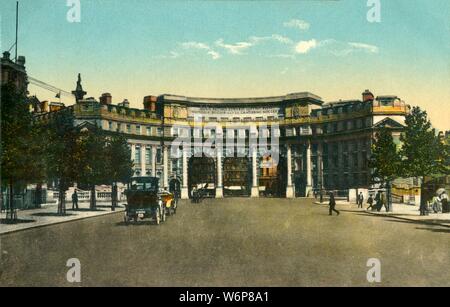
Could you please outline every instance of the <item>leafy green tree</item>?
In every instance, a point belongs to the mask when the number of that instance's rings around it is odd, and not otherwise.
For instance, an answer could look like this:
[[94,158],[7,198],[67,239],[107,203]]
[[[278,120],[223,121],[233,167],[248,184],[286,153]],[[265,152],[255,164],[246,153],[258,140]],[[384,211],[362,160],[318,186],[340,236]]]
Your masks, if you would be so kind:
[[[432,176],[436,174],[441,174],[447,172],[446,161],[448,158],[448,153],[445,145],[437,134],[428,118],[427,113],[418,107],[414,107],[410,113],[405,118],[406,127],[401,137],[402,144],[401,155],[403,159],[402,164],[402,168],[405,176],[422,178],[422,184],[426,176]],[[422,198],[422,203],[427,200]]]
[[2,191],[4,186],[8,186],[8,204],[10,215],[6,218],[14,220],[14,194],[16,189],[27,184],[41,179],[44,175],[42,165],[40,162],[41,155],[34,156],[40,147],[36,140],[36,130],[32,123],[33,119],[32,115],[29,111],[29,107],[25,95],[19,92],[13,83],[1,85],[1,172]]
[[117,182],[128,183],[133,175],[133,162],[131,159],[131,152],[128,145],[127,140],[124,136],[119,134],[116,134],[108,138],[106,149],[106,170],[107,178],[109,178],[112,189],[112,210],[114,211],[117,205]]
[[44,123],[46,132],[41,134],[41,138],[45,141],[46,147],[45,153],[47,177],[50,181],[55,181],[58,187],[59,194],[58,207],[58,214],[63,215],[66,213],[66,201],[65,194],[68,189],[75,181],[78,175],[79,171],[78,167],[81,161],[81,153],[79,143],[79,131],[74,128],[74,117],[71,109],[68,108],[51,115],[50,119]]
[[411,113],[407,115],[405,121],[406,127],[401,137],[402,144],[401,155],[403,158],[402,168],[406,176],[423,178],[427,176],[444,172],[446,168],[446,159],[448,159],[447,151],[445,145],[440,139],[428,118],[427,113],[418,107],[414,107]]
[[373,169],[372,178],[372,182],[379,183],[383,186],[385,186],[387,191],[388,209],[390,212],[392,209],[392,203],[391,190],[392,182],[395,178],[399,177],[401,165],[401,159],[398,151],[397,146],[394,142],[392,134],[390,130],[386,128],[383,128],[376,133],[373,143],[372,154],[368,165]]
[[96,185],[104,184],[108,182],[107,173],[106,134],[102,130],[95,127],[90,128],[83,128],[80,133],[79,141],[80,163],[78,166],[78,171],[77,182],[82,184],[88,186],[91,192],[90,203],[90,210],[96,210],[96,191],[95,189]]

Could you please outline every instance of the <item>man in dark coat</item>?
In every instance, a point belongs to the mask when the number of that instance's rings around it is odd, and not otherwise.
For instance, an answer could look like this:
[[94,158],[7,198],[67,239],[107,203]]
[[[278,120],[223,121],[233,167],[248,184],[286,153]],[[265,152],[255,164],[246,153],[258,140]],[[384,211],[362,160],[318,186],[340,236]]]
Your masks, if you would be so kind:
[[72,210],[77,210],[79,209],[78,204],[78,196],[76,188],[74,192],[72,195]]
[[362,192],[360,192],[357,198],[358,208],[363,208],[363,205],[364,197]]
[[374,207],[373,204],[374,201],[373,196],[374,195],[370,194],[368,200],[367,199],[367,204],[369,205],[367,209],[367,210],[372,209],[372,211]]
[[335,209],[336,203],[335,199],[334,194],[333,192],[330,192],[329,210],[329,215],[331,216],[333,211],[337,213],[338,217],[340,213],[339,211]]

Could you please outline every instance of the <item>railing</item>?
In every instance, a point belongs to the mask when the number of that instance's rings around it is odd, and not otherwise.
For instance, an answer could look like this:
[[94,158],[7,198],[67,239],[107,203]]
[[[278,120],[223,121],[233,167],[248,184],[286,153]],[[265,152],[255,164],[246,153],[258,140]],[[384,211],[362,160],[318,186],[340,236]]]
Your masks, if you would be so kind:
[[[110,192],[102,192],[96,191],[96,200],[100,202],[104,201],[105,202],[109,202],[113,199],[111,197],[112,193]],[[91,192],[89,191],[83,191],[77,190],[78,197],[78,201],[81,202],[86,202],[90,201],[91,197]],[[59,191],[54,191],[53,194],[53,199],[58,201],[59,197]],[[66,200],[69,200],[68,196],[69,196],[73,195],[70,193],[66,192]],[[123,198],[119,197],[119,200]]]

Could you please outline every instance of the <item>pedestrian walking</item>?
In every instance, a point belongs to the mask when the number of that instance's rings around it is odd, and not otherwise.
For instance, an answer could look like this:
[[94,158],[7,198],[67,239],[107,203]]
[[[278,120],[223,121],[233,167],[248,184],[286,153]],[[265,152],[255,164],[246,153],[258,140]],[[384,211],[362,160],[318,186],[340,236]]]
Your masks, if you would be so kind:
[[332,212],[335,211],[339,217],[340,213],[339,211],[335,209],[336,203],[335,199],[334,194],[333,192],[330,192],[329,209],[329,215],[332,216]]
[[78,204],[78,197],[77,190],[75,189],[73,194],[72,195],[72,210],[77,210],[79,209]]
[[362,192],[360,192],[359,196],[358,194],[357,200],[358,208],[363,208],[364,197]]
[[375,197],[375,208],[377,212],[380,212],[381,210],[382,205],[381,200],[381,191],[378,191]]
[[380,211],[382,206],[383,207],[384,206],[386,212],[390,211],[389,210],[387,202],[386,194],[385,193],[381,193],[380,201],[381,201]]
[[445,192],[440,195],[440,199],[442,204],[442,212],[445,213],[450,213],[450,210],[448,200],[448,196],[446,192]]
[[365,210],[369,210],[369,209],[373,210],[374,208],[373,204],[374,202],[373,196],[374,195],[370,194],[368,200],[367,199],[367,204],[369,205],[367,209]]

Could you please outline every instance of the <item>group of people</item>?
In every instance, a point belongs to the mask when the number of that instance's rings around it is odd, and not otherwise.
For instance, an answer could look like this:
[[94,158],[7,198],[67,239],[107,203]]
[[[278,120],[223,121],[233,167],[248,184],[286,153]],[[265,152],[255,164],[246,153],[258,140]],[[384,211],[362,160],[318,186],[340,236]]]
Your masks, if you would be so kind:
[[448,201],[448,196],[446,192],[445,191],[435,196],[430,200],[426,202],[422,202],[420,208],[420,215],[424,216],[429,215],[430,212],[437,213],[450,213],[450,207]]
[[[384,207],[386,211],[389,211],[388,207],[386,195],[382,191],[378,191],[374,198],[373,194],[369,194],[369,197],[367,201],[368,206],[366,210],[369,210],[376,211],[380,212],[383,207]],[[357,200],[358,208],[363,208],[364,200],[364,196],[362,192],[360,192],[357,197]]]

